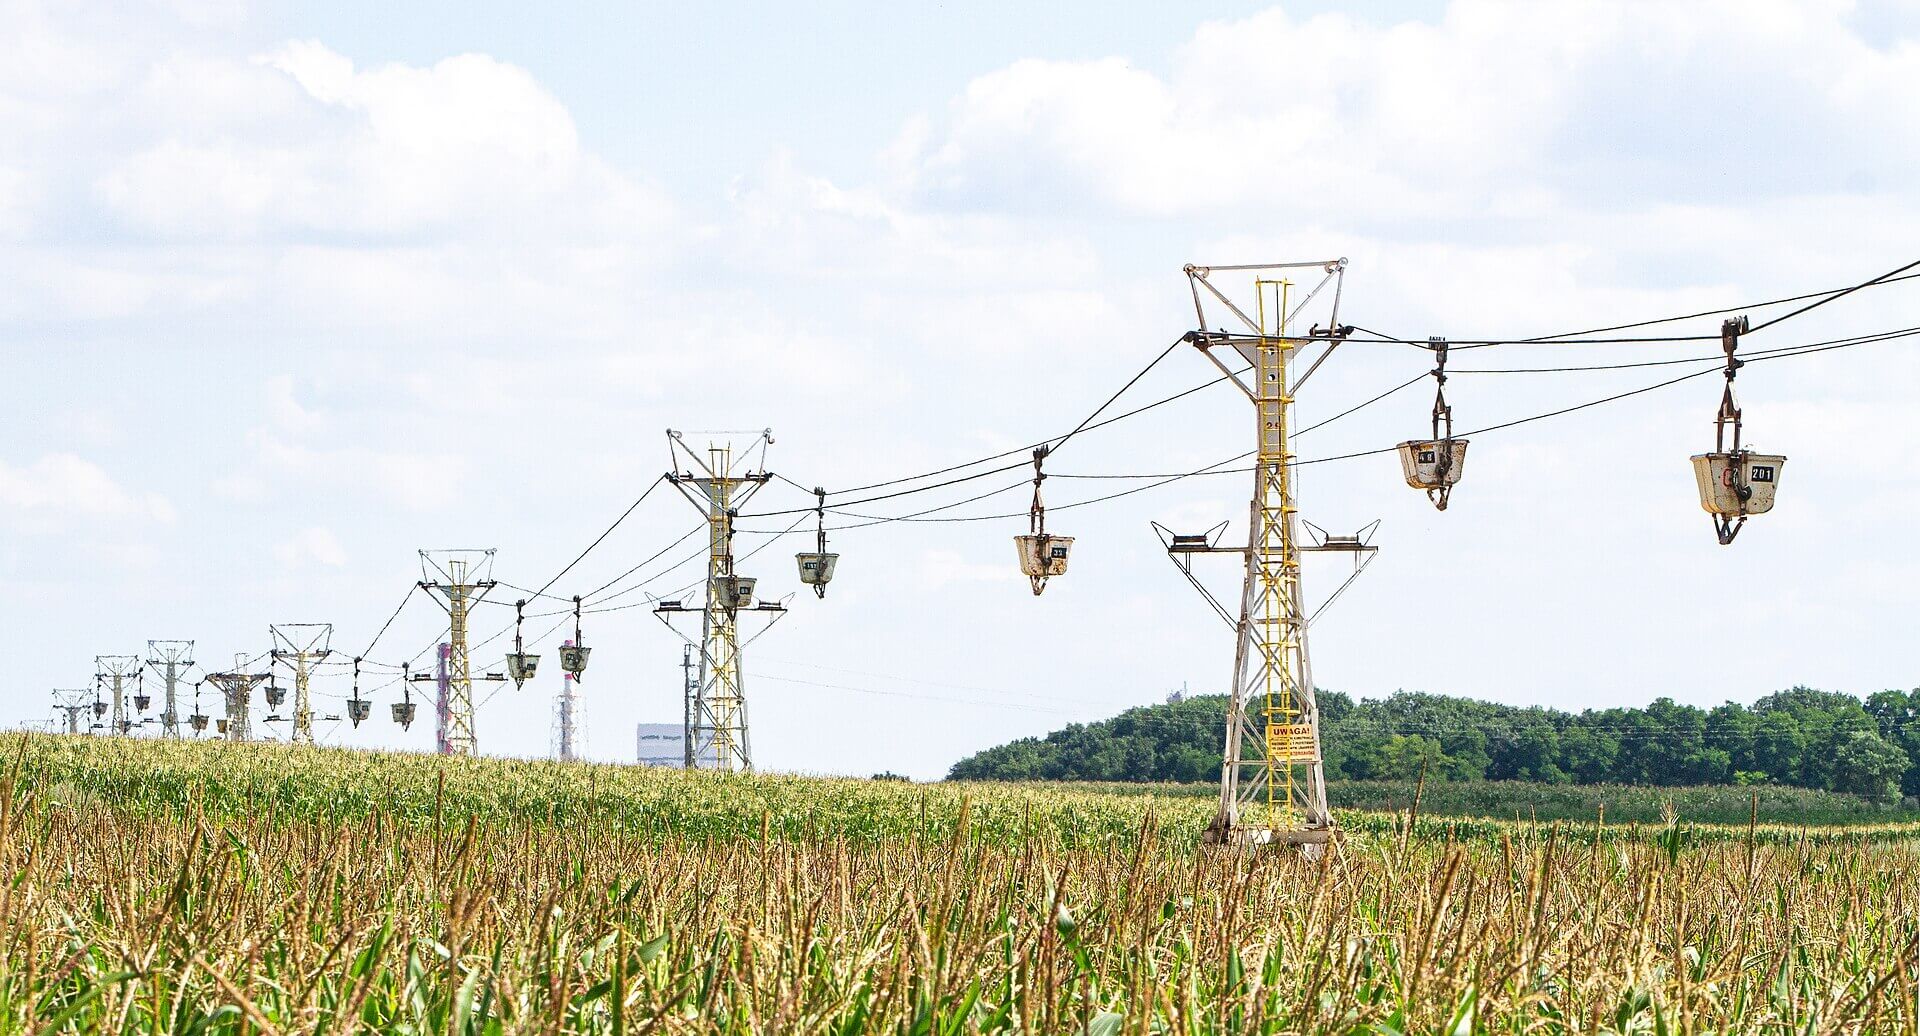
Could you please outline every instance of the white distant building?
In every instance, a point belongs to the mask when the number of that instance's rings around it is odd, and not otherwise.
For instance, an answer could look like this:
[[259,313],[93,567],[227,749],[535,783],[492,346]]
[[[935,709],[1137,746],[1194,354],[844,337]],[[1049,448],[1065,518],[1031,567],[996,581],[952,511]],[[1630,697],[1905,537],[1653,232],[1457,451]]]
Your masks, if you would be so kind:
[[684,730],[681,724],[641,723],[636,726],[637,762],[647,766],[683,767],[685,759],[685,747]]

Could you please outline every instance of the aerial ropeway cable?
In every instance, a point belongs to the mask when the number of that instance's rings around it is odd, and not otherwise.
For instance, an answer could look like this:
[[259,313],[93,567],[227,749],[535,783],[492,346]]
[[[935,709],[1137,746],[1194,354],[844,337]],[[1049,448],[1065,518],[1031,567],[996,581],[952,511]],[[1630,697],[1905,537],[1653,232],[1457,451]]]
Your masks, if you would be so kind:
[[[1445,387],[1451,374],[1572,372],[1710,362],[1716,358],[1696,356],[1568,367],[1448,369],[1449,353],[1455,349],[1528,344],[1585,345],[1686,343],[1713,340],[1706,335],[1619,336],[1618,332],[1726,312],[1715,310],[1579,332],[1530,338],[1428,339],[1424,342],[1365,331],[1359,343],[1411,345],[1431,352],[1434,369],[1321,422],[1332,422],[1431,376],[1436,386],[1429,439],[1405,441],[1393,447],[1285,462],[1289,468],[1398,452],[1404,478],[1443,511],[1462,475],[1468,437],[1599,406],[1715,372],[1711,367],[1622,393],[1457,434]],[[1757,324],[1742,316],[1723,321],[1720,336],[1725,386],[1716,412],[1713,450],[1690,457],[1702,506],[1711,516],[1719,543],[1731,544],[1750,516],[1771,511],[1786,456],[1756,452],[1745,440],[1743,413],[1733,385],[1739,370],[1750,363],[1914,336],[1920,327],[1740,353],[1742,338],[1872,287],[1920,278],[1918,260],[1852,286],[1750,304],[1750,308],[1807,303]],[[1233,377],[1232,373],[1102,420],[1104,414],[1148,375],[1186,336],[1182,337],[1133,375],[1068,432],[1033,445],[1029,532],[1015,537],[1022,569],[1037,597],[1051,577],[1065,574],[1073,538],[1050,532],[1042,490],[1049,457],[1082,432],[1101,428],[1194,394]],[[968,472],[1021,451],[1013,450],[924,473],[834,492],[834,513],[859,518],[862,525],[901,521],[955,522],[1003,519],[1017,514],[930,516],[1020,488],[1018,482],[961,500],[900,515],[865,515],[847,509],[969,483],[1026,466],[1018,463]],[[815,486],[812,507],[735,517],[811,513],[817,523],[814,549],[795,554],[800,580],[823,599],[840,555],[828,551],[828,490]],[[591,594],[571,596],[574,643],[561,648],[561,666],[576,677],[584,670],[588,653],[580,631],[582,612],[608,610],[600,596],[687,539],[683,537]],[[1151,483],[1058,506],[1056,510],[1092,505],[1188,478],[1248,470],[1223,467],[1244,455],[1191,471],[1171,474],[1062,475],[1058,477],[1143,479]],[[353,687],[346,712],[357,727],[371,705],[360,693],[361,664],[394,668],[366,658],[389,631],[417,587],[411,587],[360,656],[352,659]],[[653,481],[596,539],[528,597],[568,601],[547,591],[597,548],[643,504],[662,479]],[[539,656],[528,652],[522,631],[526,598],[515,603],[514,648],[506,663],[517,688],[533,677]],[[404,700],[392,704],[394,721],[406,728],[414,717],[411,664],[399,665]],[[269,708],[277,708],[287,694],[269,674],[264,690]],[[136,673],[135,710],[145,713],[151,705],[142,677]],[[197,681],[192,730],[203,733],[210,718],[199,710]],[[108,706],[96,697],[94,713],[103,717]],[[795,531],[791,528],[771,535],[767,545]]]

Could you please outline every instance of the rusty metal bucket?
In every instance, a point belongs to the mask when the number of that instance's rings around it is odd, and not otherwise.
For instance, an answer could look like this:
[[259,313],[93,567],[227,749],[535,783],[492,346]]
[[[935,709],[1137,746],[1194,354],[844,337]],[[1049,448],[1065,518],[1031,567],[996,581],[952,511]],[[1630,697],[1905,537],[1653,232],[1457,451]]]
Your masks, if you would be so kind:
[[1767,513],[1772,508],[1778,483],[1786,458],[1780,455],[1765,455],[1742,451],[1738,453],[1721,452],[1691,456],[1702,507],[1710,514],[1727,517]]
[[[1427,490],[1449,487],[1459,482],[1462,475],[1468,443],[1468,439],[1452,439],[1449,453],[1447,440],[1417,440],[1400,443],[1398,447],[1404,478],[1410,487]],[[1442,457],[1449,459],[1443,474]]]

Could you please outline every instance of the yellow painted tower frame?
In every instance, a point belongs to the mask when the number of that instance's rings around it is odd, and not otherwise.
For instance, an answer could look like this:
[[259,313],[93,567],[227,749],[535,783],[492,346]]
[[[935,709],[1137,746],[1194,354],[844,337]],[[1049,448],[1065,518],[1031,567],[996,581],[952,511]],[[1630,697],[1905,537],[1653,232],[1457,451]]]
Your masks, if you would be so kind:
[[[1219,809],[1207,832],[1208,842],[1240,844],[1272,842],[1321,843],[1333,837],[1333,821],[1327,805],[1318,718],[1307,643],[1308,617],[1304,609],[1292,434],[1294,391],[1340,341],[1332,325],[1304,336],[1290,333],[1289,323],[1331,282],[1336,316],[1344,260],[1265,267],[1187,267],[1202,328],[1189,338],[1246,393],[1256,412],[1255,467],[1234,667],[1225,736]],[[1220,270],[1254,270],[1254,306],[1244,308],[1233,303],[1208,280],[1209,275]],[[1291,280],[1259,276],[1260,272],[1294,268],[1319,268],[1325,276],[1303,301],[1295,302]],[[1202,290],[1248,329],[1243,335],[1207,330]],[[1310,343],[1324,343],[1328,349],[1296,380],[1291,369],[1298,349]],[[1228,366],[1213,351],[1224,346],[1245,366]]]

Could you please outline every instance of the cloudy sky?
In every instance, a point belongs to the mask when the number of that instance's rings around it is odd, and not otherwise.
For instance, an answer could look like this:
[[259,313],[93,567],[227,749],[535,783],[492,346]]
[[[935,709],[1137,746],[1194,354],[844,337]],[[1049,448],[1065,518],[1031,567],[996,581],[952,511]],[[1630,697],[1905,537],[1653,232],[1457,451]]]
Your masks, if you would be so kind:
[[[537,588],[603,530],[669,465],[663,429],[774,429],[770,467],[796,484],[846,490],[969,460],[1066,431],[1194,323],[1181,265],[1350,257],[1342,318],[1395,336],[1514,337],[1573,331],[1846,286],[1920,257],[1920,4],[1881,3],[1497,4],[1096,5],[611,5],[540,11],[515,4],[0,3],[0,527],[0,712],[10,724],[44,719],[51,688],[88,686],[96,654],[143,652],[148,638],[192,638],[212,664],[265,650],[271,622],[333,622],[336,649],[396,664],[435,642],[442,613],[417,596],[367,652],[431,547],[496,547],[499,579]],[[1303,469],[1303,516],[1336,531],[1380,519],[1380,560],[1312,629],[1317,682],[1360,697],[1421,690],[1580,709],[1671,697],[1705,705],[1801,683],[1856,692],[1920,684],[1910,653],[1920,472],[1910,414],[1920,352],[1903,340],[1750,366],[1741,379],[1750,443],[1789,455],[1777,509],[1721,548],[1695,498],[1687,457],[1711,444],[1715,377],[1475,438],[1464,482],[1441,515],[1381,455]],[[753,745],[763,769],[933,777],[970,750],[1227,681],[1233,640],[1162,556],[1149,524],[1244,526],[1246,477],[1192,479],[1055,515],[1050,528],[1077,537],[1072,571],[1036,600],[1019,577],[1010,540],[1025,518],[886,524],[834,534],[842,570],[824,602],[807,596],[748,653]],[[587,615],[590,754],[629,760],[636,721],[678,721],[680,641],[643,607]],[[1074,440],[1050,465],[1060,475],[1184,472],[1251,448],[1251,408],[1220,386]],[[1459,374],[1448,387],[1461,429],[1478,428],[1652,384],[1687,366],[1579,373]],[[586,593],[660,551],[699,523],[686,501],[659,491],[550,592]],[[1920,325],[1920,281],[1860,293],[1753,336],[1754,349]],[[1330,417],[1427,369],[1418,349],[1353,344],[1300,395],[1301,421]],[[1432,391],[1421,383],[1301,439],[1303,457],[1363,451],[1424,434]],[[477,722],[484,752],[545,754],[557,671],[487,698]],[[1712,345],[1514,346],[1456,354],[1455,367],[1507,370],[1708,355]],[[1004,488],[941,517],[1025,512],[1016,471],[852,511],[895,516]],[[805,538],[742,535],[743,570],[784,594]],[[432,730],[386,723],[387,686],[367,727],[320,724],[331,743],[428,749]],[[1122,400],[1140,405],[1209,380],[1204,359],[1177,349]],[[1055,506],[1141,483],[1053,479]],[[1306,581],[1316,599],[1340,581],[1342,562],[1313,560]],[[775,482],[754,509],[803,507],[810,498]],[[347,681],[329,674],[319,706],[338,713]],[[699,574],[686,565],[645,586],[668,593]],[[511,610],[485,606],[476,638],[496,633]],[[690,540],[607,595],[684,559]],[[1672,325],[1675,334],[1713,334],[1714,317]],[[793,517],[741,521],[777,534]]]

